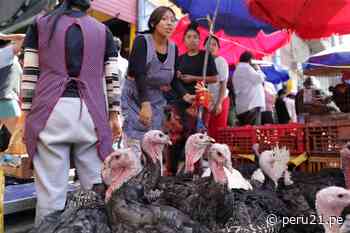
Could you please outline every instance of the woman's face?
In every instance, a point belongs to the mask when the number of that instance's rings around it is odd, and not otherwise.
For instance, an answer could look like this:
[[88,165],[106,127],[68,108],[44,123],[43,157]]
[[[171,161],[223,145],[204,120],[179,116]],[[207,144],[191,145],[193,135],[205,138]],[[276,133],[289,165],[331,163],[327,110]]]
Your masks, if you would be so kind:
[[189,30],[185,35],[185,40],[184,38],[185,44],[188,50],[192,51],[199,50],[200,38],[197,32],[192,30]]
[[219,51],[219,46],[216,40],[215,39],[211,39],[209,47],[210,51],[213,55],[217,55]]
[[163,16],[158,24],[157,24],[155,28],[155,32],[161,35],[161,36],[169,38],[173,31],[176,25],[176,19],[172,12],[171,11],[167,11]]

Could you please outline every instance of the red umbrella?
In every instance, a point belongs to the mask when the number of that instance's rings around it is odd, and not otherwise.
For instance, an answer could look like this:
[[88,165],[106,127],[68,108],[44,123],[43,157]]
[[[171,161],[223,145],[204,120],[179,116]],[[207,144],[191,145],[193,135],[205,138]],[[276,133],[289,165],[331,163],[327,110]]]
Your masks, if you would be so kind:
[[[255,56],[255,58],[259,59],[267,55],[270,55],[277,50],[289,42],[290,37],[290,33],[278,31],[267,35],[261,31],[255,38],[247,37],[237,37],[229,36],[222,30],[214,34],[219,38],[221,47],[219,53],[219,55],[223,56],[227,60],[229,64],[235,64],[237,63],[242,52],[248,50],[252,52]],[[190,23],[190,19],[186,16],[179,21],[171,39],[176,43],[179,49],[179,53],[182,54],[186,52],[186,48],[183,41],[183,35],[186,29]],[[198,29],[200,32],[200,36],[202,43],[201,48],[204,49],[203,43],[205,39],[208,35],[208,31],[206,28],[199,26]]]
[[350,0],[247,0],[248,7],[251,14],[277,28],[295,31],[302,39],[315,39],[330,36],[335,33],[340,34],[350,34]]

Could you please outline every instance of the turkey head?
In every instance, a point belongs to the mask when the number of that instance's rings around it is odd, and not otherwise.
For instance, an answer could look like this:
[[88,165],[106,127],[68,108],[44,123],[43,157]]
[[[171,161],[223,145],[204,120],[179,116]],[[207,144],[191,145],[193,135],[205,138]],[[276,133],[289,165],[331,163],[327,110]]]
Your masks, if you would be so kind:
[[339,233],[339,225],[335,223],[330,225],[329,221],[336,221],[338,220],[333,218],[338,218],[341,214],[344,208],[350,205],[350,191],[341,187],[331,186],[321,190],[317,192],[316,197],[316,202],[315,204],[318,215],[322,217],[323,225],[325,229],[325,233]]
[[106,192],[105,201],[107,202],[110,198],[113,192],[122,186],[122,185],[140,172],[140,168],[136,165],[138,164],[137,158],[132,149],[128,148],[129,149],[119,149],[110,154],[105,160],[103,165],[102,172],[102,177],[103,181],[108,187]]
[[146,133],[142,141],[142,149],[145,153],[147,157],[146,160],[151,160],[152,163],[156,164],[157,162],[160,163],[161,169],[161,175],[163,175],[163,151],[165,146],[168,145],[172,145],[172,143],[169,136],[159,130],[151,130]]
[[186,159],[185,164],[185,172],[189,173],[193,173],[194,171],[194,167],[195,163],[199,161],[202,157],[206,150],[208,146],[215,142],[215,140],[207,135],[201,133],[197,133],[190,136],[189,137],[186,142],[185,147],[185,155]]
[[227,178],[225,174],[224,167],[228,168],[230,171],[232,168],[231,154],[227,145],[215,143],[210,147],[209,152],[209,166],[211,171],[212,171],[215,182],[221,183],[222,184],[226,184],[227,182]]
[[252,188],[251,184],[244,178],[240,172],[232,167],[231,152],[229,148],[226,144],[221,144],[215,143],[210,147],[209,152],[209,167],[213,173],[214,181],[223,184],[227,184],[228,189],[238,189],[251,190]]

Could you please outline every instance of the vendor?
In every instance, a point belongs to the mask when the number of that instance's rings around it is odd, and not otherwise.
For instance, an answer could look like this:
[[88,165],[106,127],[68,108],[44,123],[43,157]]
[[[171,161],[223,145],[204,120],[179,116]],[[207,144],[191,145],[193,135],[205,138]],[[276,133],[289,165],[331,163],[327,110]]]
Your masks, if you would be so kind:
[[[57,8],[43,16],[37,18],[34,23],[28,30],[25,42],[24,75],[21,86],[23,101],[22,108],[26,113],[25,138],[28,154],[33,160],[37,201],[35,225],[39,225],[42,219],[50,213],[64,209],[66,200],[69,177],[70,155],[74,160],[81,187],[86,190],[94,189],[102,184],[101,175],[101,170],[104,159],[112,152],[112,141],[120,136],[120,128],[118,122],[118,116],[120,109],[119,103],[113,101],[113,94],[118,92],[119,80],[116,63],[118,54],[113,41],[113,35],[105,26],[86,14],[87,10],[90,6],[90,0],[64,0]],[[108,110],[106,103],[103,85],[106,81],[108,96]]]
[[[218,55],[220,47],[220,43],[219,38],[213,36],[211,40],[209,46],[211,54],[214,58],[216,67],[218,74],[218,82],[208,84],[208,89],[213,97],[210,111],[210,115],[208,125],[208,134],[215,139],[217,139],[217,134],[219,129],[227,127],[228,115],[229,114],[230,102],[228,95],[227,83],[229,75],[229,67],[227,62],[225,58]],[[205,39],[205,44],[208,44],[209,37]]]
[[168,39],[175,28],[176,22],[175,13],[171,8],[161,6],[153,11],[149,19],[148,24],[149,30],[135,39],[132,51],[129,59],[128,76],[123,86],[122,95],[122,107],[124,119],[123,128],[124,135],[123,139],[126,147],[131,147],[141,157],[141,148],[140,143],[145,133],[150,130],[155,129],[162,130],[164,119],[164,109],[167,103],[165,96],[172,88],[184,102],[189,103],[193,102],[194,96],[190,95],[175,76],[177,71],[177,46]]

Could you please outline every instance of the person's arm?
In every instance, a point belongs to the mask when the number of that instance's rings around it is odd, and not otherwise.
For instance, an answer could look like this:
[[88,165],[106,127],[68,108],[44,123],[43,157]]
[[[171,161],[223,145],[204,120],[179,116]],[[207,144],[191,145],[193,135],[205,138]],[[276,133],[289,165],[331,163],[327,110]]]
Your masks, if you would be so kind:
[[120,87],[120,72],[118,68],[117,60],[118,58],[118,54],[116,46],[113,39],[113,35],[108,28],[106,31],[106,39],[105,62],[105,76],[107,88],[108,108],[110,115],[117,116],[120,114],[120,108],[121,110],[120,101],[121,92]]
[[147,57],[147,44],[145,39],[143,36],[139,36],[135,38],[135,39],[132,51],[131,52],[129,59],[129,70],[128,75],[134,78],[138,92],[139,97],[141,104],[148,103],[149,105],[149,97],[147,92],[147,88],[145,88],[147,85],[146,76],[147,78],[147,71],[146,67]]
[[26,36],[24,43],[24,54],[23,75],[21,81],[21,92],[20,90],[21,95],[22,103],[21,107],[24,113],[29,112],[31,109],[32,104],[32,100],[34,96],[36,86],[40,73],[39,66],[38,43],[38,35],[37,24],[35,23],[29,27],[27,31]]
[[179,48],[175,47],[175,59],[174,76],[172,81],[171,84],[172,89],[176,92],[178,96],[186,102],[191,103],[195,97],[195,96],[190,95],[184,87],[181,81],[177,77],[178,70],[179,68],[178,49]]
[[171,84],[172,89],[178,94],[178,96],[182,98],[187,92],[185,88],[183,86],[181,82],[177,77],[177,73],[179,69],[178,49],[176,45],[175,50],[175,57],[174,72],[174,76],[172,81]]
[[219,79],[220,85],[218,101],[217,100],[216,106],[221,106],[223,101],[225,97],[227,86],[227,82],[229,74],[229,69],[228,64],[225,59],[221,58],[223,59],[220,58],[219,62],[217,63],[217,67]]
[[255,70],[251,65],[247,65],[246,68],[246,77],[248,81],[250,81],[251,84],[254,85],[262,84],[265,80],[265,76],[263,72],[262,72],[260,68],[257,69],[259,70]]
[[[218,74],[215,63],[214,59],[210,54],[208,58],[207,68],[206,79],[206,83],[216,83],[218,80],[217,74]],[[184,83],[190,83],[202,81],[204,80],[202,75],[200,76],[199,76],[184,74],[181,78]],[[203,60],[204,62],[205,53],[203,53]],[[201,65],[202,67],[203,69],[203,65]]]

